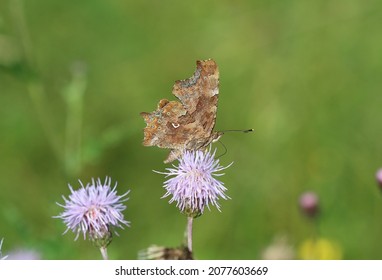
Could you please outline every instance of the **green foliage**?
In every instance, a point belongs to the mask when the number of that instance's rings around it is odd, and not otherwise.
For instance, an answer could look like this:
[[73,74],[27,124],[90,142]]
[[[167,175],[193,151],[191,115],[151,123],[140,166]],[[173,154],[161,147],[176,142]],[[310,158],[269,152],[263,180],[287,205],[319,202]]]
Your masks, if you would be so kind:
[[296,248],[311,235],[310,225],[298,210],[298,196],[308,189],[319,194],[321,210],[317,234],[339,244],[345,259],[382,259],[381,231],[382,199],[374,179],[376,170],[382,165],[381,93],[382,59],[382,40],[380,28],[382,21],[382,4],[377,1],[249,1],[100,1],[38,1],[2,0],[0,4],[0,156],[0,239],[4,237],[3,254],[17,246],[37,248],[46,259],[100,259],[99,251],[86,240],[73,241],[74,234],[60,235],[65,230],[62,222],[51,218],[61,210],[54,202],[62,202],[61,195],[69,193],[67,182],[77,188],[77,178],[85,182],[94,177],[111,176],[118,184],[121,193],[131,188],[131,199],[127,203],[126,218],[132,222],[132,227],[119,232],[109,247],[110,258],[136,259],[138,251],[152,244],[176,247],[182,242],[186,218],[164,199],[163,176],[151,172],[167,167],[162,162],[168,151],[141,146],[144,123],[138,112],[154,110],[160,98],[175,99],[171,92],[174,81],[192,76],[197,59],[215,58],[220,68],[220,96],[216,130],[254,128],[254,134],[227,133],[222,139],[228,151],[221,159],[223,165],[235,161],[222,178],[232,199],[222,202],[222,214],[214,209],[194,221],[194,254],[196,259],[255,259],[261,257],[261,252],[278,234],[284,234]]

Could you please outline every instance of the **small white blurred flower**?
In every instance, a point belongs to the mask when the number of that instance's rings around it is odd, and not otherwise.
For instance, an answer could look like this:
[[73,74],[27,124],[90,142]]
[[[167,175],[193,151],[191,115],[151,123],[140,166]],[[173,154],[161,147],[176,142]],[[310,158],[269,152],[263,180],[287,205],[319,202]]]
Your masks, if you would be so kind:
[[295,259],[295,252],[292,246],[289,244],[286,236],[276,236],[271,244],[262,251],[261,258],[264,260],[291,260]]

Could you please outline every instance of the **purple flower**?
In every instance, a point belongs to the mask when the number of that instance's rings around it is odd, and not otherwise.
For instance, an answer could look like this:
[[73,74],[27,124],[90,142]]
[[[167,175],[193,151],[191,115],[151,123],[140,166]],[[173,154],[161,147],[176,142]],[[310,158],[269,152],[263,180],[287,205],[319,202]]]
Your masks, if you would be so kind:
[[312,217],[316,216],[317,212],[318,214],[319,206],[319,200],[317,194],[313,192],[304,192],[300,197],[299,203],[302,210],[307,216]]
[[120,196],[117,195],[116,188],[117,184],[112,188],[110,187],[111,181],[110,177],[106,177],[105,181],[102,185],[100,178],[96,182],[94,179],[84,187],[80,180],[81,189],[75,190],[69,185],[71,193],[68,199],[62,196],[66,205],[57,204],[65,209],[62,213],[54,218],[62,218],[67,227],[65,233],[70,230],[76,233],[75,241],[82,231],[85,240],[87,232],[93,241],[106,239],[100,246],[105,246],[105,243],[110,243],[111,239],[110,227],[118,227],[123,228],[123,225],[129,226],[129,222],[124,220],[122,211],[127,207],[121,203],[128,200],[127,195],[129,191]]
[[225,167],[224,167],[219,164],[219,160],[214,159],[215,152],[212,153],[209,151],[204,152],[200,151],[186,151],[179,160],[179,165],[177,166],[173,165],[174,168],[166,168],[167,172],[156,172],[165,175],[167,176],[165,177],[174,176],[163,183],[167,191],[167,192],[163,197],[173,196],[168,203],[176,202],[177,207],[183,212],[196,216],[203,213],[205,206],[209,209],[210,204],[217,207],[220,212],[220,207],[218,203],[219,198],[228,199],[229,197],[224,194],[226,190],[222,182],[214,178],[225,174],[219,172],[229,167],[232,163]]
[[40,252],[37,251],[32,249],[18,248],[18,249],[8,252],[8,260],[41,260],[41,256]]
[[377,171],[376,176],[376,178],[377,182],[382,189],[382,168],[381,168]]

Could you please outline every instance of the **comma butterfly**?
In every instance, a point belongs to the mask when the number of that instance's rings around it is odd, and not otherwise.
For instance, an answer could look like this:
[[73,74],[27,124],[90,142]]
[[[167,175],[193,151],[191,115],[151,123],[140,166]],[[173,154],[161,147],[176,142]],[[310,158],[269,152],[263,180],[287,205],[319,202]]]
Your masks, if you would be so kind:
[[166,99],[160,100],[156,110],[150,113],[142,112],[141,115],[144,119],[147,125],[144,131],[144,135],[143,146],[156,146],[171,149],[170,153],[164,162],[167,163],[171,162],[180,156],[186,150],[197,150],[205,148],[212,142],[217,141],[224,132],[217,132],[213,130],[215,124],[219,91],[219,72],[217,64],[213,59],[197,61],[197,67],[193,76],[187,79],[176,81],[173,87],[172,92],[180,101],[170,101]]
[[160,100],[156,110],[150,113],[142,112],[141,115],[144,119],[147,125],[144,131],[144,136],[143,145],[148,146],[156,146],[171,149],[170,153],[164,162],[169,163],[176,159],[186,150],[198,150],[206,148],[209,144],[218,140],[227,131],[252,132],[254,129],[237,130],[213,131],[216,119],[217,106],[219,90],[219,71],[216,62],[211,59],[207,60],[197,61],[197,67],[192,77],[184,80],[176,81],[173,87],[173,93],[180,101],[169,101],[165,99]]

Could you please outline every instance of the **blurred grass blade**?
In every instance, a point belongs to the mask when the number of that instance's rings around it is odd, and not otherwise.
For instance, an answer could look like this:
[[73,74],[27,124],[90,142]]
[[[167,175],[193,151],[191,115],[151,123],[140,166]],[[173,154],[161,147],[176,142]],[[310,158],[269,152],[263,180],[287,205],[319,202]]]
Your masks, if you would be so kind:
[[65,141],[65,170],[67,175],[72,176],[77,175],[81,170],[82,163],[81,150],[82,123],[83,99],[87,84],[86,65],[81,62],[74,62],[71,69],[72,74],[72,78],[69,84],[64,88],[63,93],[64,100],[66,104],[67,116],[66,120]]

